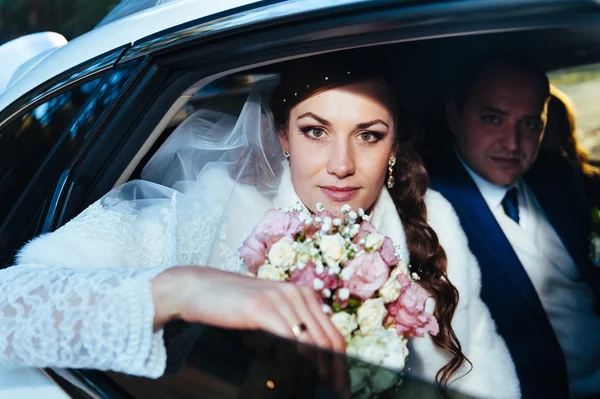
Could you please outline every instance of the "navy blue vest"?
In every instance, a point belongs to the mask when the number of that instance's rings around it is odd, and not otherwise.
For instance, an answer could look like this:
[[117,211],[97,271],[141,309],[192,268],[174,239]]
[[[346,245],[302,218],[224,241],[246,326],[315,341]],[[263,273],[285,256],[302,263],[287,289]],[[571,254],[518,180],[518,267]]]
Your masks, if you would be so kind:
[[[564,355],[533,285],[513,249],[469,174],[451,149],[435,159],[435,163],[428,165],[432,188],[442,194],[454,207],[469,241],[469,246],[479,262],[482,275],[482,298],[489,308],[499,332],[505,340],[515,363],[524,398],[565,398],[569,396],[568,380]],[[574,170],[562,159],[552,157],[546,158],[541,153],[535,165],[525,177],[526,182],[532,189],[538,201],[572,257],[585,276],[591,266],[587,254],[587,211],[583,189],[574,176]],[[600,284],[591,284],[597,296],[600,292]]]

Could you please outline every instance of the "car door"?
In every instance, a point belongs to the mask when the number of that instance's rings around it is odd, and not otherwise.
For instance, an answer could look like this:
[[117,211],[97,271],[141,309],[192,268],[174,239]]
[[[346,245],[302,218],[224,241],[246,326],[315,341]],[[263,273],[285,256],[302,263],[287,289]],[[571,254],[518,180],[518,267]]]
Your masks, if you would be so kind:
[[[134,44],[121,58],[115,70],[131,68],[132,76],[120,91],[117,104],[102,114],[95,131],[70,164],[52,203],[51,210],[44,213],[44,228],[49,231],[62,225],[117,184],[136,176],[136,171],[156,146],[174,118],[194,96],[219,78],[252,68],[265,68],[281,60],[322,52],[385,43],[432,39],[446,36],[537,28],[564,24],[565,18],[571,21],[598,18],[598,8],[591,2],[564,3],[558,2],[523,2],[518,13],[516,6],[506,3],[499,8],[491,8],[487,2],[413,2],[355,3],[350,1],[333,8],[304,8],[296,2],[292,13],[287,3],[266,4],[263,8],[230,16],[225,20],[205,21],[172,29]],[[162,383],[162,389],[169,390],[169,383],[165,380],[156,384],[120,376],[119,385],[102,373],[76,372],[77,379],[105,393],[107,397],[138,396],[133,392],[144,384],[150,392]],[[189,379],[172,382],[185,385]],[[221,372],[227,379],[227,368]]]
[[[47,84],[50,88],[37,90],[23,97],[3,112],[0,120],[0,264],[6,267],[13,263],[16,251],[24,242],[49,229],[52,224],[56,205],[61,196],[70,168],[98,131],[104,120],[105,114],[117,106],[123,91],[134,76],[138,61],[115,68],[93,62],[79,67],[87,70],[87,74],[75,82],[62,76]],[[70,71],[70,77],[77,72]]]

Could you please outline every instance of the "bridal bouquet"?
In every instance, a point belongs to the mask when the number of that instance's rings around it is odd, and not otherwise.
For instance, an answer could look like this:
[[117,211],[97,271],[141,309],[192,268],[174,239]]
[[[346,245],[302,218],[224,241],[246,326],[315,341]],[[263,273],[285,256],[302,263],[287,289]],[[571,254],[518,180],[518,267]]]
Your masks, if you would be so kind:
[[252,274],[261,279],[290,282],[300,286],[312,287],[323,299],[323,310],[329,314],[332,322],[341,334],[345,337],[348,355],[385,369],[350,367],[350,374],[353,393],[367,396],[383,391],[398,383],[408,355],[407,337],[421,337],[427,334],[436,335],[439,330],[436,318],[425,311],[425,303],[429,294],[415,282],[419,275],[410,272],[410,268],[401,261],[391,239],[378,232],[362,209],[355,211],[345,204],[340,218],[324,210],[322,204],[317,204],[317,214],[311,214],[303,210],[300,205],[286,210],[269,210],[240,248],[240,256]]

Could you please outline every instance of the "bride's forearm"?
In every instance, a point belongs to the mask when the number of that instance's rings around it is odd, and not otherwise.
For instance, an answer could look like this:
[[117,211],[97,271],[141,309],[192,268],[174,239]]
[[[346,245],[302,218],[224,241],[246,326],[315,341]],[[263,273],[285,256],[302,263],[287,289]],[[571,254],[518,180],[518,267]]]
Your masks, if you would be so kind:
[[183,307],[185,304],[190,275],[187,271],[187,267],[177,267],[166,270],[151,280],[151,288],[155,312],[153,325],[154,329],[159,328],[166,323],[175,319],[180,318]]

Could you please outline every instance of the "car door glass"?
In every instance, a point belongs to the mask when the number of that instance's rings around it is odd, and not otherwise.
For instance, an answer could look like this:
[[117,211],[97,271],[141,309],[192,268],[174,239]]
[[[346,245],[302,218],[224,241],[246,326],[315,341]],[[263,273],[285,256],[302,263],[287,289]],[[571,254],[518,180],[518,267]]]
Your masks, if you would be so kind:
[[78,114],[100,82],[100,77],[61,94],[38,106],[10,124],[0,134],[0,220],[4,220],[14,203],[28,184]]

